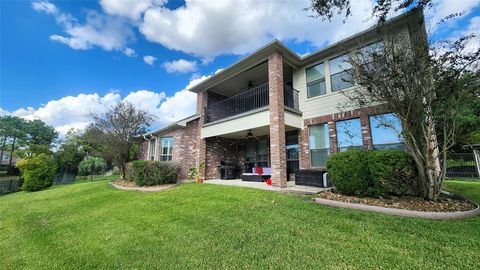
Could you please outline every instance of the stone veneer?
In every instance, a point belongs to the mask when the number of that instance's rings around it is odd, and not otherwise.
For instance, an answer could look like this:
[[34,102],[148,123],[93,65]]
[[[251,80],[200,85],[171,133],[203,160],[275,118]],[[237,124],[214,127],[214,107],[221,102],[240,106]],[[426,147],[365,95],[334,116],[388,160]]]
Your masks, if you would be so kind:
[[363,146],[366,150],[371,150],[373,147],[371,135],[371,130],[369,116],[386,113],[388,112],[384,106],[374,106],[366,108],[358,109],[345,112],[332,114],[308,119],[304,119],[303,129],[299,131],[299,144],[300,148],[299,159],[300,169],[316,169],[311,167],[310,156],[310,152],[308,142],[308,126],[323,124],[327,123],[328,127],[330,142],[330,153],[338,153],[336,134],[336,127],[335,123],[336,121],[360,118],[362,136]]
[[286,152],[285,148],[286,144],[285,135],[284,108],[284,95],[283,72],[283,58],[280,54],[276,52],[268,56],[268,71],[269,93],[270,137],[270,159],[272,171],[271,177],[273,186],[284,188],[287,188],[287,177],[286,172],[287,168],[286,161]]

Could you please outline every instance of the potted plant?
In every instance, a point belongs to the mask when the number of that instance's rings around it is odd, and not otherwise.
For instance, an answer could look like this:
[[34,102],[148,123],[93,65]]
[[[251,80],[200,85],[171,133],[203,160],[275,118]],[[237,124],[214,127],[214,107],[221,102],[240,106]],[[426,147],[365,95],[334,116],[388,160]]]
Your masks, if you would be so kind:
[[190,179],[196,180],[194,181],[198,183],[203,183],[204,181],[204,180],[201,176],[200,172],[204,167],[205,169],[205,162],[201,162],[197,167],[194,167],[190,169],[188,176],[189,180]]

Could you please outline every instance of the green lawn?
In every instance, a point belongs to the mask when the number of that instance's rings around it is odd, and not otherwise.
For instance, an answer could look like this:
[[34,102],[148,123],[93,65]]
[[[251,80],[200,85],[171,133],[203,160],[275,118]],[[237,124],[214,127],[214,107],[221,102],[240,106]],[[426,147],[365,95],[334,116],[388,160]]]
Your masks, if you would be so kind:
[[[157,193],[126,192],[114,189],[107,181],[103,180],[54,187],[45,191],[33,193],[20,192],[0,197],[0,269],[104,269],[133,268],[140,269],[191,268],[201,269],[206,268],[291,268],[310,269],[329,268],[338,269],[403,268],[444,269],[449,268],[478,269],[480,265],[480,217],[465,220],[445,221],[436,221],[396,217],[344,209],[330,208],[312,203],[309,198],[251,189],[211,185],[185,184],[173,189]],[[447,184],[450,190],[461,193],[476,201],[480,201],[480,182],[451,182]]]

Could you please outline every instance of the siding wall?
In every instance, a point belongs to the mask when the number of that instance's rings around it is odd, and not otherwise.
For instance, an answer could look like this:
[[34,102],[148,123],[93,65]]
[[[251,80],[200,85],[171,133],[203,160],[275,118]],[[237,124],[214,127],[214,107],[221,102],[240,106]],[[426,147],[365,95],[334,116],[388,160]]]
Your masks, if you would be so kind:
[[[293,87],[299,91],[299,105],[300,109],[303,113],[302,118],[307,119],[336,113],[340,112],[339,105],[342,106],[345,111],[349,110],[358,109],[353,106],[344,106],[348,100],[340,93],[331,91],[331,86],[329,64],[329,60],[345,53],[345,50],[339,50],[314,62],[304,66],[299,67],[293,74]],[[319,64],[324,62],[325,68],[326,95],[324,95],[311,98],[307,98],[306,72],[306,68]],[[395,34],[398,38],[399,41],[409,42],[409,36],[408,29],[406,26],[398,30]],[[378,40],[366,40],[360,47],[367,45]]]

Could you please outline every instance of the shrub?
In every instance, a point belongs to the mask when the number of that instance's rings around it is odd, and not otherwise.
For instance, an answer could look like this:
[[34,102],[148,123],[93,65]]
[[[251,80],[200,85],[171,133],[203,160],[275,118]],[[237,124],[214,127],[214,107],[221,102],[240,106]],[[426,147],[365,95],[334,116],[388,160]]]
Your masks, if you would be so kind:
[[104,159],[99,157],[85,157],[80,163],[78,167],[78,171],[79,175],[85,176],[92,175],[98,175],[104,173],[107,167],[106,163]]
[[55,160],[51,156],[44,154],[39,154],[39,155],[26,159],[19,160],[17,163],[17,167],[21,170],[23,181],[22,189],[26,191],[36,191],[44,189],[52,186],[56,172],[56,164]]
[[127,179],[135,182],[139,186],[147,186],[163,184],[167,184],[176,183],[179,170],[178,164],[167,162],[137,160],[132,162],[127,165]]
[[412,160],[410,156],[403,152],[397,151],[348,151],[332,155],[327,162],[327,170],[338,192],[347,195],[368,196],[373,197],[393,195],[397,195],[416,194],[416,171]]
[[366,159],[369,152],[364,151],[350,150],[352,151],[343,152],[332,155],[327,162],[327,170],[335,186],[336,190],[342,194],[349,195],[366,195],[367,191],[370,187],[367,163]]
[[418,188],[416,178],[417,176],[415,166],[412,158],[404,152],[398,151],[372,151],[369,155],[369,160],[368,165],[370,176],[374,182],[380,184],[382,187],[383,194],[404,195],[410,194],[413,195],[418,195]]

